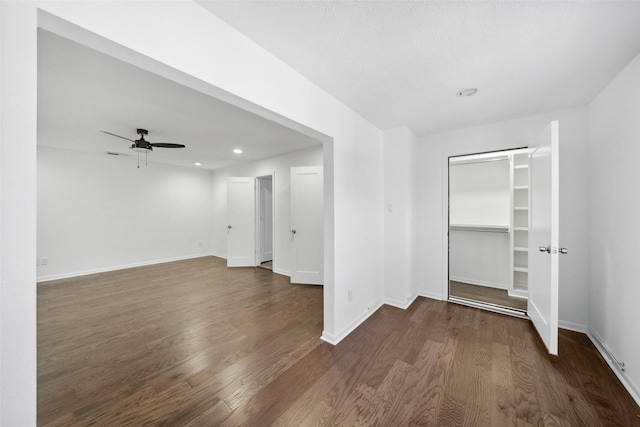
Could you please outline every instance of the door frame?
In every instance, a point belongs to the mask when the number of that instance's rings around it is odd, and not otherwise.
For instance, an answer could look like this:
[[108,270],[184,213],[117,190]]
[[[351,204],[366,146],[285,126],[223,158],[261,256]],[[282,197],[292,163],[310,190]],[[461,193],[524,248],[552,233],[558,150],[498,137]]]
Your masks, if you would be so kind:
[[[529,145],[529,141],[518,140],[511,144],[490,145],[447,150],[442,152],[442,235],[442,281],[441,285],[442,295],[442,300],[449,301],[449,235],[448,237],[449,226],[449,158],[462,156],[514,150],[525,148]],[[517,314],[508,312],[505,310],[506,314],[518,315]]]
[[261,188],[260,181],[270,176],[272,182],[271,201],[271,219],[272,241],[272,261],[275,261],[275,238],[276,240],[275,225],[276,221],[275,214],[275,171],[271,171],[271,172],[261,175],[255,177],[257,183],[255,195],[256,200],[255,205],[256,209],[255,218],[255,265],[258,266],[261,264],[262,244],[262,222],[260,219],[262,208]]

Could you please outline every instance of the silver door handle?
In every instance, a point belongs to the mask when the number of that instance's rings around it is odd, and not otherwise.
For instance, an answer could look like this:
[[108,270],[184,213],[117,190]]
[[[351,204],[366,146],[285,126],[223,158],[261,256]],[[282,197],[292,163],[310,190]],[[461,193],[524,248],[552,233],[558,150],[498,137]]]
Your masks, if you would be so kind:
[[560,248],[559,251],[560,254],[567,254],[568,252],[567,248]]
[[296,229],[292,229],[291,232],[292,234],[296,234],[297,230],[296,232]]
[[230,225],[227,226],[228,229],[232,229],[232,226]]
[[551,251],[550,246],[539,246],[539,248],[538,248],[540,252],[545,252],[550,253]]

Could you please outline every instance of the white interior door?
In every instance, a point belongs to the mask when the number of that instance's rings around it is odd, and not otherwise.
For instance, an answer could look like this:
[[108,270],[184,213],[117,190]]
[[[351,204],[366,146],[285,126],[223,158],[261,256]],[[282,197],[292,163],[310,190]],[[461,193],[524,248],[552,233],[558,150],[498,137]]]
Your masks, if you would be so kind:
[[323,283],[323,174],[323,167],[292,167],[291,172],[291,235],[293,264],[291,274],[291,283],[311,284],[318,285]]
[[255,178],[251,177],[228,177],[227,196],[227,267],[255,266]]
[[529,238],[529,290],[528,313],[534,325],[551,354],[558,355],[558,316],[559,230],[559,125],[555,120],[535,139],[532,149],[530,166],[531,170],[531,228]]

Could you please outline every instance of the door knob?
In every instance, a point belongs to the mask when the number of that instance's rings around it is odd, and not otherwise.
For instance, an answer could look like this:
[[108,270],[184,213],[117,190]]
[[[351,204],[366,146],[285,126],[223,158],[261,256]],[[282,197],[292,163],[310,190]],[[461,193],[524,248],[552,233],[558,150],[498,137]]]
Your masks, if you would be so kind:
[[550,246],[539,246],[539,248],[538,248],[540,252],[545,252],[550,253],[551,249],[550,250]]
[[559,251],[560,254],[567,254],[568,252],[567,248],[560,248]]
[[227,226],[228,229],[232,229],[232,226],[230,225]]
[[291,232],[292,234],[296,234],[297,230],[296,232],[296,229],[292,229]]

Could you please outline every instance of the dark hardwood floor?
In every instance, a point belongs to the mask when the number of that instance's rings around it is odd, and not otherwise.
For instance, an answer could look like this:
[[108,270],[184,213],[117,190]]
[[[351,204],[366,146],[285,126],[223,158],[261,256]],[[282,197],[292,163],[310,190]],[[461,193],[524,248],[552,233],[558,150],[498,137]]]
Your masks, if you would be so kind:
[[523,298],[512,297],[508,295],[507,290],[499,289],[459,282],[451,280],[449,283],[449,295],[471,301],[484,303],[527,312],[527,300]]
[[236,425],[256,426],[355,425],[403,426],[407,425],[470,426],[640,426],[640,410],[584,334],[560,331],[560,357],[549,357],[528,321],[420,297],[406,310],[383,306],[339,345],[332,346],[319,340],[322,329],[322,288],[288,284],[288,278],[260,268],[227,269],[223,260],[208,257],[39,284],[38,288],[38,424],[69,426],[136,426],[140,425],[193,426]]

